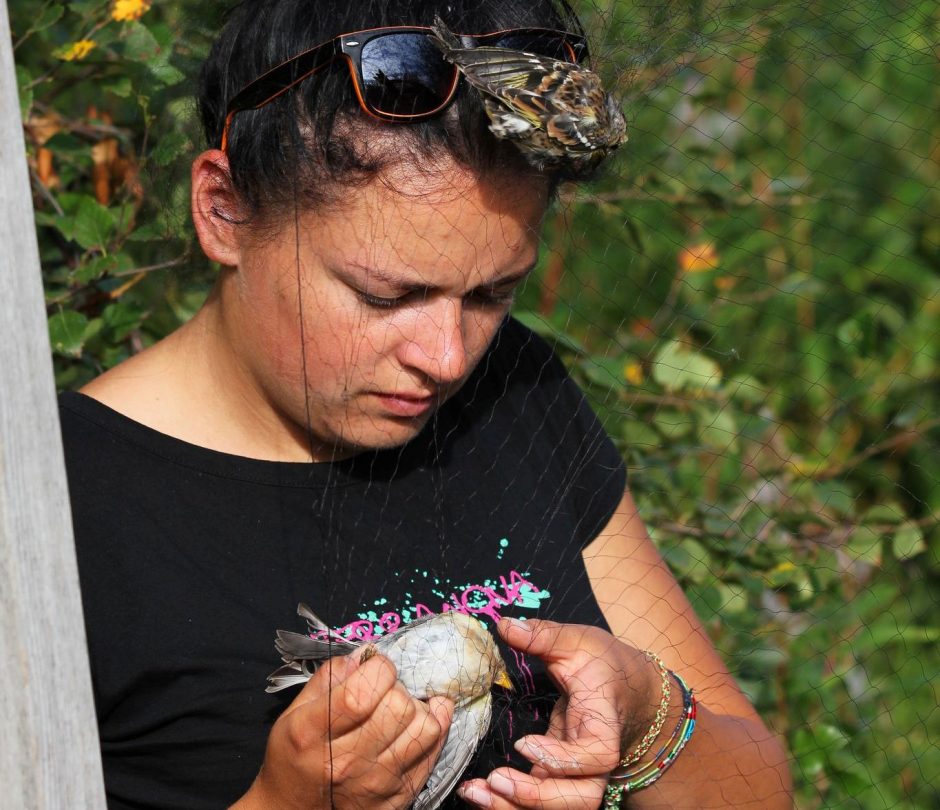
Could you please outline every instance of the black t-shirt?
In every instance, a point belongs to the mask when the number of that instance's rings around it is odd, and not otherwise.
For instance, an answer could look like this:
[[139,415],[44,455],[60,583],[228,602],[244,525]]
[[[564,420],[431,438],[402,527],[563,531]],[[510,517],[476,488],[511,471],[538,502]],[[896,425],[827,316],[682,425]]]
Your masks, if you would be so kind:
[[[306,601],[323,620],[352,637],[367,639],[425,613],[460,608],[490,624],[500,616],[534,617],[604,626],[579,553],[609,520],[625,488],[624,465],[579,391],[544,341],[509,319],[465,386],[409,445],[334,463],[283,463],[248,459],[200,448],[149,429],[80,394],[62,394],[61,411],[83,599],[109,804],[113,808],[221,808],[237,799],[250,785],[261,763],[269,728],[297,691],[266,694],[266,676],[280,664],[273,643],[276,628],[305,630],[296,605]],[[516,691],[496,690],[493,727],[468,772],[484,775],[498,765],[517,761],[511,741],[544,728],[555,695],[538,661],[503,650]]]

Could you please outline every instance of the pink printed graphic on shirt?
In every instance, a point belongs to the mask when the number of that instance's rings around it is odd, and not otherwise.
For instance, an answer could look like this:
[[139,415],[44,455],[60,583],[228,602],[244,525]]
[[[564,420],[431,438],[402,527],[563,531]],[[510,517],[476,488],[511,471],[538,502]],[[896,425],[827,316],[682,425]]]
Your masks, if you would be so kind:
[[[454,610],[474,616],[485,623],[497,624],[506,608],[512,607],[514,616],[529,610],[534,613],[551,594],[531,581],[529,572],[520,572],[512,569],[494,579],[487,579],[480,583],[467,583],[454,586],[449,580],[435,577],[425,570],[415,569],[407,582],[413,589],[405,592],[407,603],[394,609],[385,597],[374,600],[373,608],[360,613],[357,619],[331,631],[334,637],[364,643],[372,642],[420,617]],[[526,692],[530,693],[531,672],[523,654],[513,651],[517,668]],[[510,542],[505,538],[500,541],[496,560],[501,560]],[[422,593],[429,593],[435,597],[433,601]],[[421,594],[422,601],[417,601],[416,593]],[[396,577],[402,577],[401,572],[395,572]],[[327,636],[324,630],[319,637]]]

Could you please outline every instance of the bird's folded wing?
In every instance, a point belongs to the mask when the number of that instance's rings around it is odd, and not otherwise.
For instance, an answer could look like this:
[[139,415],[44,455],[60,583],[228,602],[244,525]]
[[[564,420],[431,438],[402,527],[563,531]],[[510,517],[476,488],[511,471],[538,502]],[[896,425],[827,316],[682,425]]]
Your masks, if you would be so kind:
[[461,778],[480,741],[485,735],[489,728],[491,716],[492,695],[488,692],[464,707],[458,707],[455,711],[445,744],[428,780],[412,806],[413,810],[433,810],[441,804]]
[[345,640],[333,637],[325,639],[319,639],[285,630],[277,630],[276,635],[275,647],[285,662],[300,660],[320,661],[331,657],[345,655],[358,649],[359,645]]
[[505,88],[523,89],[538,86],[543,77],[550,74],[553,64],[559,67],[565,63],[556,63],[538,56],[510,50],[481,48],[473,51],[473,57],[457,62],[458,67],[471,83],[487,92]]

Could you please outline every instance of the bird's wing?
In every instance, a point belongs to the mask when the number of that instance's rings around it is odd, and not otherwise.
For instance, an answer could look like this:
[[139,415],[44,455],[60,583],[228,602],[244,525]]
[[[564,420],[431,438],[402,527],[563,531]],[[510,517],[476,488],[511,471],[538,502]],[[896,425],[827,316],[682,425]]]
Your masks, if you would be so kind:
[[297,613],[300,617],[304,618],[311,632],[321,632],[330,633],[330,629],[313,611],[306,603],[300,603],[297,608]]
[[306,682],[324,660],[332,657],[344,655],[359,649],[359,645],[338,638],[318,639],[286,630],[277,630],[275,646],[285,664],[269,675],[267,692],[273,692]]
[[331,657],[348,654],[358,649],[360,645],[339,638],[319,639],[285,630],[278,630],[276,634],[275,647],[285,662],[300,660],[320,661]]
[[488,692],[466,706],[455,709],[447,739],[427,783],[416,798],[412,806],[413,810],[433,810],[438,807],[450,793],[461,778],[480,741],[485,735],[489,728],[491,717],[492,695]]
[[286,688],[294,686],[302,685],[308,681],[313,671],[308,667],[303,666],[300,662],[289,662],[272,673],[267,677],[268,685],[265,690],[268,693],[274,693]]

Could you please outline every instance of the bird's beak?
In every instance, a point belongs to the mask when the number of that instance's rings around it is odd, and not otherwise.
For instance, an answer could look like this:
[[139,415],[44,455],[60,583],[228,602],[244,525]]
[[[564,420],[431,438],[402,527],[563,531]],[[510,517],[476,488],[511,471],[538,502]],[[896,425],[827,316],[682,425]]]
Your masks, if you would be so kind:
[[501,669],[493,683],[511,691],[515,690],[507,672],[505,669]]

